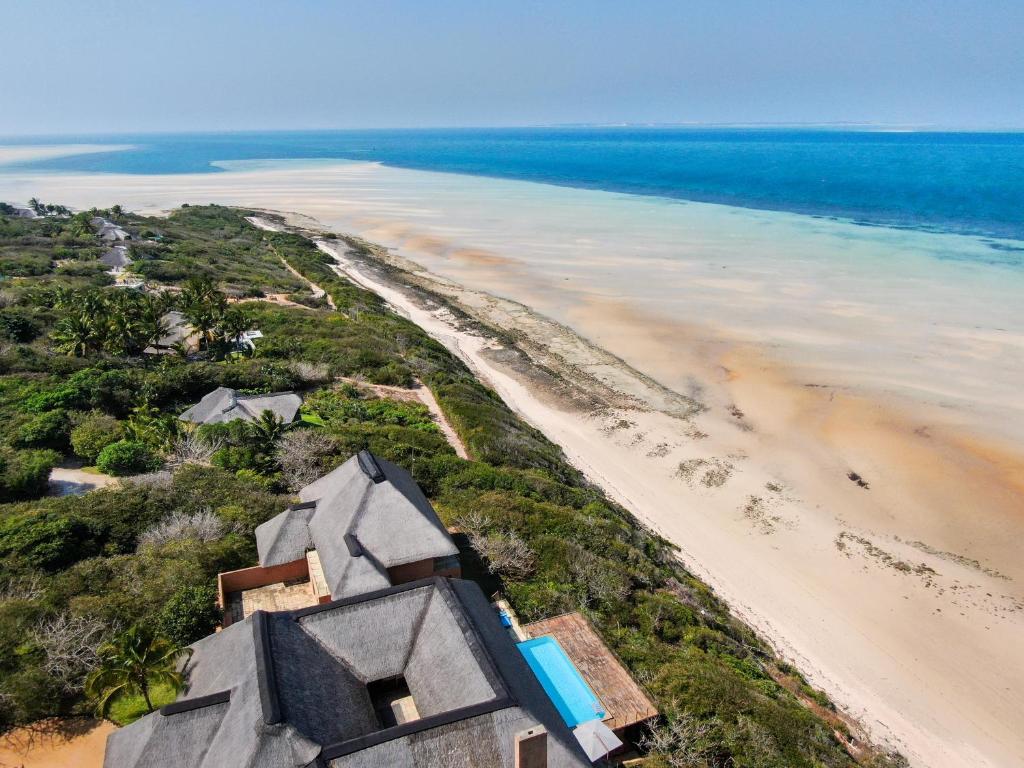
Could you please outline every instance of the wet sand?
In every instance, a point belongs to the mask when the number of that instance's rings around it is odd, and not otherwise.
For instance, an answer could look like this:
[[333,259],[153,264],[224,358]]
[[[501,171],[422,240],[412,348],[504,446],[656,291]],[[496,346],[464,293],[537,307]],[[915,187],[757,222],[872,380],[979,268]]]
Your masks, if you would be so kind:
[[954,236],[873,230],[801,217],[385,168],[368,164],[307,164],[249,172],[163,177],[101,175],[46,178],[0,174],[0,199],[41,198],[78,206],[119,204],[153,212],[184,202],[212,201],[299,212],[317,219],[316,227],[356,233],[393,247],[385,257],[410,271],[399,283],[428,287],[491,327],[516,332],[518,351],[479,334],[373,269],[340,254],[346,269],[463,356],[513,406],[565,449],[570,459],[636,515],[679,545],[683,559],[799,667],[880,738],[888,739],[919,765],[1024,766],[1024,596],[1019,546],[1024,530],[1024,408],[1018,389],[1024,377],[1024,313],[1019,308],[1021,278],[997,266],[983,270],[961,254],[984,257],[985,244]]

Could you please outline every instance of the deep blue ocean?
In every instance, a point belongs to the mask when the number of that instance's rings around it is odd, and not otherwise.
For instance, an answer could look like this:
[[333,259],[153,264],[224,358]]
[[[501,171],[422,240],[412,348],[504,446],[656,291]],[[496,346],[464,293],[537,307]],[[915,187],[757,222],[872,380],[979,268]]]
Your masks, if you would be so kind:
[[[132,150],[49,159],[20,165],[24,169],[134,173],[223,172],[210,163],[221,160],[336,158],[377,161],[399,167],[506,178],[849,219],[859,223],[971,234],[988,238],[1024,240],[1024,133],[893,132],[832,130],[650,128],[539,128],[517,129],[386,130],[94,136],[4,140],[0,143],[104,143],[137,145]],[[1017,250],[1016,244],[992,242],[993,247]]]

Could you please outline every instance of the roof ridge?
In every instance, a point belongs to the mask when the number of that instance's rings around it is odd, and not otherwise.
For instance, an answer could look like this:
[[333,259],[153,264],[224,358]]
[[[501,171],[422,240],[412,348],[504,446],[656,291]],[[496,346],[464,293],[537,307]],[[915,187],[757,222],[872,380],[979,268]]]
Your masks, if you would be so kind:
[[309,638],[329,656],[337,661],[351,674],[354,679],[367,683],[363,675],[358,674],[355,668],[351,665],[347,659],[333,652],[331,648],[318,637],[317,635],[307,631],[303,624],[293,616],[292,619],[302,633]]
[[412,590],[429,587],[435,582],[435,577],[430,577],[362,594],[330,601],[298,609],[288,612],[293,620],[300,621],[306,616],[347,606],[354,605],[374,600],[379,598]]
[[283,719],[277,687],[276,673],[274,667],[268,614],[264,611],[258,610],[252,614],[252,622],[257,679],[259,690],[264,723],[270,725],[280,723]]
[[468,648],[477,660],[486,679],[499,697],[514,698],[488,649],[470,612],[457,594],[447,578],[436,576],[434,580],[436,591],[445,601],[456,624],[462,632]]
[[267,397],[283,396],[292,395],[298,395],[294,390],[283,390],[267,393],[245,394],[239,394],[236,396],[240,399],[249,399]]
[[417,645],[425,620],[426,614],[433,600],[434,596],[432,593],[424,603],[415,622],[414,632],[410,642],[408,652],[402,662],[402,670],[404,672]]

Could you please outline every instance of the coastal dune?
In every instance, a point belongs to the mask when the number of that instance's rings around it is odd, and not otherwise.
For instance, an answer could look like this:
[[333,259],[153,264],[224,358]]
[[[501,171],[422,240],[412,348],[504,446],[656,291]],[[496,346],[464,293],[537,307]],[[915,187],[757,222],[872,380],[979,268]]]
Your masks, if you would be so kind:
[[[142,212],[165,211],[183,202],[214,202],[296,212],[292,224],[353,233],[391,247],[378,253],[389,269],[326,242],[343,273],[376,292],[464,358],[506,401],[562,447],[573,462],[639,518],[678,545],[684,561],[876,737],[889,740],[919,766],[1024,766],[1024,589],[1019,544],[1024,533],[1024,407],[1018,391],[1024,376],[1024,320],[1018,306],[1024,279],[998,267],[980,270],[964,257],[988,246],[972,238],[869,228],[790,215],[387,168],[367,163],[306,163],[180,176],[0,174],[0,199],[21,201],[30,197],[82,207],[117,203]],[[468,327],[438,297],[478,322]]]

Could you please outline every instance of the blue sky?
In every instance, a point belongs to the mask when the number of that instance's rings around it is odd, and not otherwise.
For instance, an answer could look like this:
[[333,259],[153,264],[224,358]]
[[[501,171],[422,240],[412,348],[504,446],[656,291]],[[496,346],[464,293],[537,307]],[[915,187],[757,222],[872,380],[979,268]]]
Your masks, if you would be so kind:
[[0,0],[0,134],[313,128],[513,125],[636,122],[774,123],[861,122],[958,127],[1024,127],[1024,0],[679,0],[503,2],[484,0],[297,0],[49,1],[45,3]]

